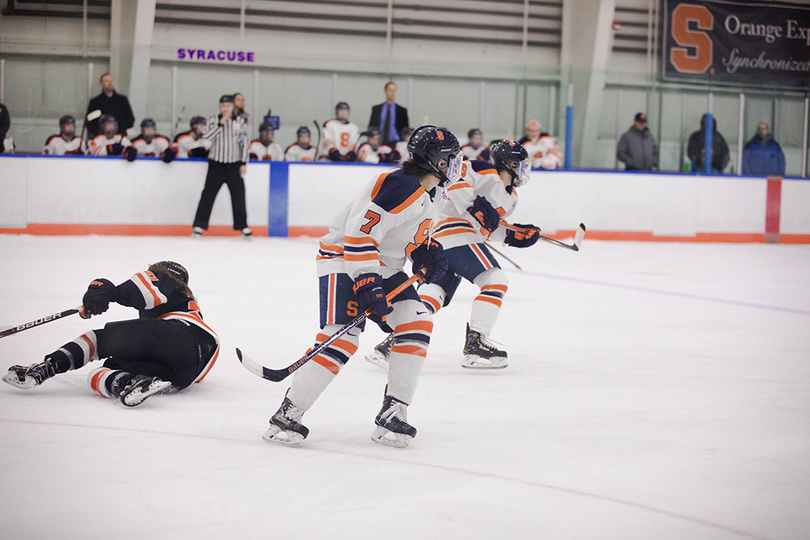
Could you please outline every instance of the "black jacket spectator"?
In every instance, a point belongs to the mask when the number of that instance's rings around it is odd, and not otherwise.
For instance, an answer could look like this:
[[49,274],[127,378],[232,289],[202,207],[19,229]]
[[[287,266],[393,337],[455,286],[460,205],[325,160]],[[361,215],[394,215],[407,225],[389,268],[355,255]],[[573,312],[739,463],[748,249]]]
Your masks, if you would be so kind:
[[[688,143],[687,154],[693,165],[693,172],[700,172],[704,171],[705,157],[706,115],[704,114],[701,119],[701,129],[691,134]],[[711,166],[714,171],[722,173],[730,159],[728,146],[723,136],[718,132],[716,118],[713,122],[712,145],[712,155]]]
[[5,104],[0,103],[0,153],[3,153],[4,149],[3,143],[10,128],[10,116],[7,108]]
[[[102,93],[95,97],[89,102],[86,115],[97,109],[101,111],[102,115],[111,115],[118,121],[118,134],[126,135],[128,129],[134,125],[135,119],[129,102],[127,97],[116,92],[113,87],[112,77],[108,74],[104,74],[101,78],[102,88]],[[87,126],[90,140],[99,134],[100,128],[98,125],[98,119],[87,123]]]
[[[406,108],[395,103],[396,89],[396,84],[392,82],[388,82],[385,86],[386,102],[372,107],[371,115],[368,124],[368,128],[375,128],[379,129],[382,135],[382,144],[391,146],[395,146],[396,142],[400,140],[400,135],[403,129],[409,126],[408,112]],[[388,111],[392,104],[394,107],[394,118],[390,120]],[[386,111],[383,115],[383,107],[386,106]],[[392,126],[394,133],[390,132]]]

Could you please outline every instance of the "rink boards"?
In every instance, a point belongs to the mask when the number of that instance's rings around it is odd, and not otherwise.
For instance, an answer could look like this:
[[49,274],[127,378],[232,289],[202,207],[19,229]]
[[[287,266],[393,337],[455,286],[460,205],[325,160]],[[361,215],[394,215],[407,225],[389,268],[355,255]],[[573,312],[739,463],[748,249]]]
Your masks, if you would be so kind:
[[[663,173],[629,173],[621,171],[533,171],[531,182],[519,189],[520,203],[510,221],[536,224],[551,236],[568,237],[579,223],[586,223],[588,238],[614,240],[756,242],[810,243],[810,181],[803,179],[774,179],[728,176],[703,176]],[[204,160],[176,160],[168,165],[155,158],[141,158],[130,164],[120,158],[101,158],[26,156],[0,156],[0,233],[61,235],[78,234],[158,235],[188,235],[208,168]],[[391,167],[356,164],[250,162],[246,179],[248,221],[256,234],[276,236],[323,235],[333,215],[350,202],[361,187]],[[224,187],[215,203],[209,235],[237,234],[233,229],[229,198]]]

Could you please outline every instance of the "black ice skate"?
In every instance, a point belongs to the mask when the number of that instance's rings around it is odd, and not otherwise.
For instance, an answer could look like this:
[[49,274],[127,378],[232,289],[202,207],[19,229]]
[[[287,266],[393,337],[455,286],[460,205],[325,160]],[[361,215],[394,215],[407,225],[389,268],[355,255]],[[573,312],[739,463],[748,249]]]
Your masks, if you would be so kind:
[[301,443],[308,435],[309,429],[300,423],[305,410],[295,406],[286,396],[279,409],[270,419],[270,426],[263,436],[263,440],[288,445],[296,445]]
[[38,364],[33,364],[29,366],[21,366],[17,365],[10,367],[8,373],[3,376],[3,381],[11,385],[24,390],[28,390],[40,385],[46,380],[52,377],[56,374],[54,362],[49,357],[46,360]]
[[380,412],[375,419],[376,428],[371,437],[374,442],[385,445],[400,448],[405,448],[416,435],[417,431],[414,427],[407,423],[407,404],[389,395],[386,395]]
[[162,392],[171,386],[171,382],[161,380],[157,377],[152,377],[144,375],[135,375],[127,384],[121,392],[119,396],[120,402],[129,407],[134,407],[141,404],[148,398],[154,395]]
[[389,369],[389,355],[390,355],[394,339],[394,334],[390,333],[382,342],[375,346],[373,351],[369,354],[365,356],[366,361],[386,371]]
[[466,331],[466,339],[464,349],[464,359],[461,367],[473,369],[501,369],[507,367],[508,363],[506,351],[501,350],[495,347],[482,333],[471,330],[469,324],[467,324]]

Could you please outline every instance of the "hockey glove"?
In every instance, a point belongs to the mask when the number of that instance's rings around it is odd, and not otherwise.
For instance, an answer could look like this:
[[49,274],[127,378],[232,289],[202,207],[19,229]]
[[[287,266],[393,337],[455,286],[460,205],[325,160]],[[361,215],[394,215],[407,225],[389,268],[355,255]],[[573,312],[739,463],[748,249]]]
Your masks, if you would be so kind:
[[105,312],[109,307],[109,302],[117,300],[117,289],[115,285],[107,279],[99,278],[91,282],[83,298],[83,317],[88,318],[94,315],[99,315]]
[[488,201],[485,197],[478,195],[472,206],[466,209],[472,216],[479,223],[481,227],[480,231],[484,236],[488,236],[497,228],[500,221],[500,215]]
[[176,146],[169,146],[162,154],[161,158],[164,163],[170,163],[176,158],[177,154],[177,150],[178,150]]
[[208,150],[202,147],[197,147],[193,148],[189,151],[189,157],[196,158],[208,158]]
[[382,287],[382,279],[380,275],[375,273],[362,274],[355,280],[354,291],[357,297],[360,310],[364,312],[370,308],[372,313],[367,316],[377,324],[383,324],[387,315],[394,309],[386,298],[386,295]]
[[125,158],[128,162],[134,162],[137,157],[138,153],[136,148],[132,146],[129,146],[123,149],[123,153]]
[[340,153],[335,147],[328,152],[328,156],[329,160],[334,161],[343,161],[343,157]]
[[440,280],[445,276],[449,266],[441,245],[436,240],[430,240],[430,244],[421,244],[415,250],[411,252],[411,258],[413,262],[412,273],[416,274],[423,266],[426,270],[424,278],[426,283],[432,283]]
[[115,143],[113,144],[107,145],[107,151],[108,155],[113,156],[121,155],[123,151],[124,147],[119,143]]
[[358,157],[357,154],[354,150],[351,150],[343,157],[343,161],[350,162],[356,162]]
[[520,228],[517,230],[507,229],[504,243],[507,245],[520,248],[525,248],[533,245],[539,240],[540,234],[539,236],[540,229],[532,225],[516,224],[512,224],[513,227]]

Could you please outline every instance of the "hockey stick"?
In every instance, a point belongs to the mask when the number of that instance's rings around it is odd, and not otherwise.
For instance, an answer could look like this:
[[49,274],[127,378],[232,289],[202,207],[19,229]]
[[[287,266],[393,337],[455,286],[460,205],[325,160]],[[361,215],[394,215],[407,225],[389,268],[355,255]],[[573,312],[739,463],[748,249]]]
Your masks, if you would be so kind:
[[[557,240],[542,235],[538,235],[540,239],[544,240],[555,245],[575,251],[579,251],[582,240],[586,231],[585,225],[581,223],[576,231],[574,241],[572,245],[566,244]],[[524,231],[524,229],[509,224],[504,222],[500,222],[504,227],[511,230],[520,231]]]
[[490,244],[487,244],[488,249],[490,249],[510,263],[521,272],[523,271],[522,267],[508,257],[489,243]]
[[315,147],[316,149],[316,160],[317,160],[320,153],[321,131],[320,127],[317,121],[313,119],[313,122],[316,128],[317,132],[317,143]]
[[[97,109],[87,114],[83,123],[82,131],[80,137],[83,141],[86,127],[88,122],[95,120],[101,116],[102,114],[100,109]],[[89,149],[89,143],[88,145]]]
[[185,108],[185,106],[182,106],[181,110],[172,126],[172,137],[174,137],[182,119],[184,114]]
[[[236,347],[236,351],[238,358],[244,367],[256,375],[270,381],[278,382],[284,379],[317,355],[352,329],[366,320],[371,311],[369,309],[362,313],[320,344],[309,351],[299,359],[285,368],[279,369],[270,369],[254,361]],[[390,301],[418,280],[423,278],[424,272],[421,270],[412,276],[402,284],[386,295],[386,300]]]
[[6,337],[19,332],[68,316],[78,313],[82,310],[82,306],[67,310],[57,313],[20,325],[0,331],[0,338]]

